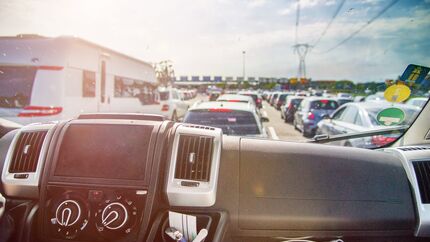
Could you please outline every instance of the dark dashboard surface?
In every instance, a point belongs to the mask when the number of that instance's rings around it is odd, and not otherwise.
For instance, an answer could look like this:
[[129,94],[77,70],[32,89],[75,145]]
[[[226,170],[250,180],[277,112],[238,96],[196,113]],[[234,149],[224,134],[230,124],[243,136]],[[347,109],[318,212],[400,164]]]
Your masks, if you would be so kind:
[[[106,157],[115,157],[115,166],[100,167],[92,176],[84,167],[98,168],[93,166],[72,167],[82,172],[67,174],[68,170],[53,174],[66,128],[70,123],[57,124],[50,142],[39,187],[40,195],[34,202],[38,204],[39,222],[33,225],[35,229],[30,231],[34,236],[32,241],[143,241],[152,239],[158,241],[166,211],[170,210],[209,216],[213,222],[210,238],[216,241],[239,241],[244,238],[271,238],[279,236],[313,236],[319,238],[377,236],[413,236],[417,224],[413,196],[405,171],[399,159],[379,151],[309,144],[223,136],[220,160],[211,162],[219,162],[219,175],[216,181],[216,203],[210,207],[172,205],[167,196],[167,172],[172,165],[171,154],[178,152],[173,141],[179,125],[169,121],[89,120],[71,121],[94,125],[95,130],[109,123],[115,123],[116,130],[106,134],[86,132],[100,137],[80,135],[81,130],[68,129],[77,141],[84,136],[83,143],[59,156],[69,162],[78,156],[81,161],[91,158],[96,162],[114,162]],[[88,216],[79,221],[79,226],[65,229],[55,218],[55,211],[70,200],[76,201]],[[134,214],[126,219],[124,227],[118,222],[118,230],[104,227],[103,223],[96,222],[104,209],[115,209],[108,204],[125,204],[124,208],[120,205],[114,213]],[[0,157],[3,161],[14,135],[10,134],[0,140]],[[76,153],[76,147],[86,150],[85,142],[95,142],[94,146],[103,149],[93,154]],[[135,172],[144,174],[133,176],[114,167],[119,164],[125,164]],[[192,186],[204,186],[205,182],[178,183],[185,189],[200,189]],[[187,127],[197,136],[210,129],[203,127]],[[133,125],[150,126],[150,132],[130,129],[130,121]],[[108,156],[101,155],[110,144],[115,148],[105,151]],[[137,162],[146,162],[145,166],[134,165]],[[111,167],[116,171],[102,171]],[[127,135],[114,135],[120,131]],[[11,201],[19,198],[7,197]],[[146,182],[138,182],[146,177]]]

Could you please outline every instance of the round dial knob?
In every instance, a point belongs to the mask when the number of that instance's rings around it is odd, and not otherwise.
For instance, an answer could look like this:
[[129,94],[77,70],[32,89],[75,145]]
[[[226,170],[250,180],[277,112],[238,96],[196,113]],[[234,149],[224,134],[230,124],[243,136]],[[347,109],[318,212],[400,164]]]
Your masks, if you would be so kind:
[[82,209],[78,202],[74,200],[66,200],[62,202],[58,205],[58,206],[55,213],[55,217],[58,224],[59,225],[65,227],[70,227],[76,224],[81,218],[82,213]]
[[103,210],[101,214],[101,224],[106,228],[112,230],[116,230],[122,228],[127,222],[129,218],[128,211],[127,209],[122,203],[118,202],[114,202],[107,205],[106,206]]

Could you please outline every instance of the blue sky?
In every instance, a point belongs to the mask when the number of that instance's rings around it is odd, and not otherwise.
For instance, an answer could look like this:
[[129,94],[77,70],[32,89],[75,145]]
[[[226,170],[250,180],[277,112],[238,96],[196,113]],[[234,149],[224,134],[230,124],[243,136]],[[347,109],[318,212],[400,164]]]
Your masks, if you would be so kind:
[[[32,1],[16,0],[12,1],[0,0],[0,35],[15,35],[21,33],[36,33],[48,36],[75,35],[147,61],[172,60],[177,75],[209,75],[242,76],[242,50],[246,50],[246,76],[283,77],[291,77],[297,75],[298,59],[292,48],[295,42],[296,0],[179,0],[175,1],[161,0],[146,1],[136,0],[73,0],[46,0]],[[387,78],[394,78],[402,73],[407,64],[412,63],[430,66],[430,0],[400,0],[383,15],[352,39],[334,50],[324,54],[320,53],[332,47],[362,26],[392,1],[390,0],[346,0],[338,16],[319,43],[307,56],[307,68],[308,76],[314,79],[350,79],[358,82],[365,81],[381,81]],[[300,0],[301,14],[298,32],[298,42],[313,44],[319,37],[342,0]]]

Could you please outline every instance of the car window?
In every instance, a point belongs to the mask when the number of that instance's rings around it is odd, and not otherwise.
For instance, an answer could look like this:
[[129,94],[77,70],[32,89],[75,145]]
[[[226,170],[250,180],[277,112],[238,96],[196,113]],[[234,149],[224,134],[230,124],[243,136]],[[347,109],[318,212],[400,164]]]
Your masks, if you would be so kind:
[[161,91],[163,92],[159,92],[160,100],[164,101],[169,100],[169,91]]
[[29,105],[31,94],[36,73],[37,69],[35,67],[23,66],[0,66],[0,108],[22,108]]
[[320,110],[318,109],[331,110],[329,109],[333,110],[337,108],[338,107],[338,103],[336,101],[332,100],[319,100],[315,101],[312,101],[311,104],[310,108]]
[[348,106],[344,112],[342,116],[341,121],[353,124],[354,122],[355,124],[356,117],[358,113],[358,109],[356,107],[352,106]]
[[342,115],[344,112],[346,108],[347,107],[342,107],[341,109],[337,110],[335,114],[333,115],[332,119],[335,120],[340,120],[342,116]]
[[363,122],[359,111],[358,111],[356,116],[354,124],[359,126],[363,126]]

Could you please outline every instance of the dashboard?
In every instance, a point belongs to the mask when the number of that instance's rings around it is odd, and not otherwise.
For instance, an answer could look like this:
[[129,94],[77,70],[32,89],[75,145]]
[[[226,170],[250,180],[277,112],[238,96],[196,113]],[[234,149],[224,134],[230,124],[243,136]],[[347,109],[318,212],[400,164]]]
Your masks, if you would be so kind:
[[2,170],[2,186],[0,191],[6,199],[4,218],[11,220],[13,229],[0,231],[9,231],[9,241],[87,242],[92,241],[172,241],[164,233],[169,226],[169,211],[197,216],[197,230],[205,228],[209,231],[205,241],[293,241],[301,238],[310,241],[381,241],[425,241],[430,234],[430,146],[414,146],[371,150],[304,143],[223,136],[220,129],[210,127],[177,123],[146,116],[92,115],[62,122],[30,125],[11,132],[0,139],[0,158]]

